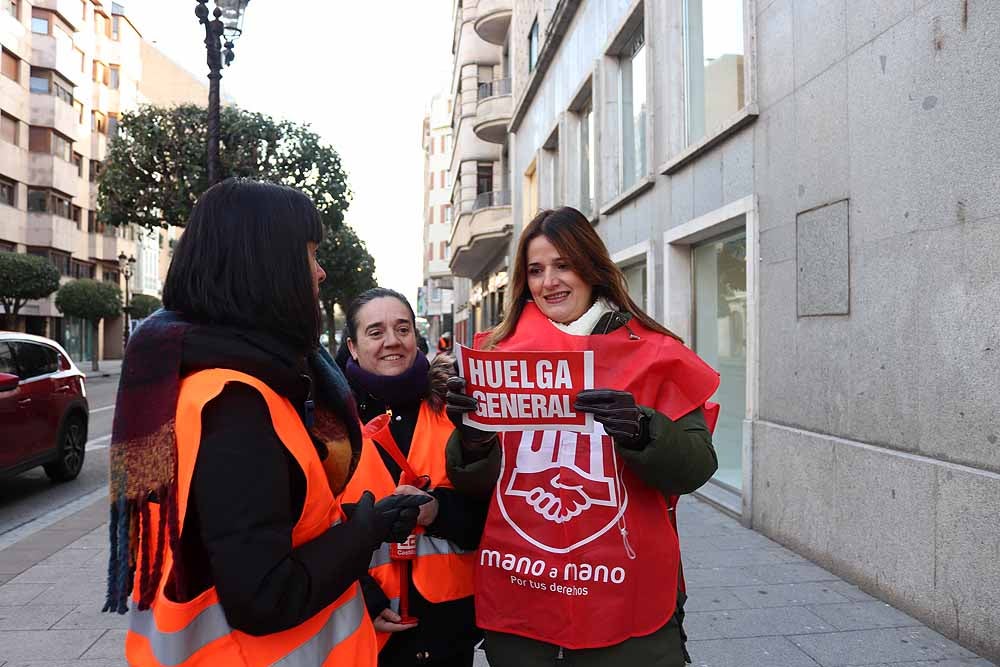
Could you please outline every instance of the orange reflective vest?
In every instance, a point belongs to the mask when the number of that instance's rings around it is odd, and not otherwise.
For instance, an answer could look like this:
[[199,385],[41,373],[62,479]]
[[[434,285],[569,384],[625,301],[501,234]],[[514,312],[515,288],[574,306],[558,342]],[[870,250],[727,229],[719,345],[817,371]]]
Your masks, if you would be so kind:
[[[263,636],[253,636],[230,628],[214,586],[188,602],[175,602],[164,591],[172,567],[172,553],[167,549],[162,579],[150,609],[138,611],[138,599],[134,593],[126,640],[126,657],[129,665],[169,666],[218,665],[312,667],[323,665],[374,667],[377,663],[377,648],[373,627],[366,610],[358,582],[316,615],[294,628]],[[294,406],[256,378],[231,370],[214,369],[196,373],[181,381],[175,420],[178,462],[177,477],[179,525],[183,526],[191,482],[201,438],[201,413],[204,406],[221,392],[228,382],[240,382],[257,389],[266,401],[275,432],[304,471],[307,489],[301,515],[292,532],[293,547],[310,541],[344,519],[340,505],[331,492],[321,462]],[[151,524],[158,525],[154,515]]]
[[[411,576],[414,586],[425,599],[433,603],[448,602],[473,595],[474,563],[475,551],[468,552],[447,540],[418,532],[416,536],[417,557],[412,562]],[[445,446],[455,426],[443,412],[435,412],[425,400],[421,406],[411,442],[407,460],[416,474],[429,476],[430,488],[454,488],[447,476],[445,461]],[[391,495],[398,485],[386,468],[379,452],[379,445],[365,437],[360,459],[355,473],[342,494],[343,502],[356,502],[365,490],[370,490],[378,499]],[[389,599],[394,611],[399,611],[402,571],[401,562],[390,559],[390,545],[385,543],[373,555],[369,570]],[[381,648],[389,638],[389,633],[377,633]]]

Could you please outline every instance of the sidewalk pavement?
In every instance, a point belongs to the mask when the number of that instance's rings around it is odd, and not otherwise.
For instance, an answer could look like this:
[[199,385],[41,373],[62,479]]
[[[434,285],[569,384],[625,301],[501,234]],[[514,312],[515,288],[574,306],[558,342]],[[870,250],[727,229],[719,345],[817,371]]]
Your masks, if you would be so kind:
[[[690,639],[688,646],[696,667],[835,667],[861,665],[881,667],[989,667],[993,665],[895,609],[698,500],[686,496],[679,505],[679,520],[689,597],[685,627]],[[0,667],[117,667],[122,665],[126,617],[101,613],[107,563],[107,502],[103,499],[0,552]],[[481,651],[477,656],[476,667],[487,665]]]
[[91,370],[91,362],[79,362],[77,365],[88,380],[103,377],[114,377],[120,375],[122,363],[121,358],[116,360],[107,360],[99,362],[100,371],[95,371]]

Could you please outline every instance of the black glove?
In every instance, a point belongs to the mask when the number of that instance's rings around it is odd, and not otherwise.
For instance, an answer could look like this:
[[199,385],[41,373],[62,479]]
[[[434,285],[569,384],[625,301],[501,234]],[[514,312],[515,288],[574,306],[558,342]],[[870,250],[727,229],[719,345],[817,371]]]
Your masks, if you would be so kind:
[[486,431],[464,424],[462,418],[464,414],[477,411],[478,405],[478,399],[467,395],[465,391],[466,383],[464,379],[458,376],[448,378],[447,385],[448,390],[445,398],[447,415],[461,433],[463,447],[467,449],[480,450],[488,448],[497,438],[496,433]]
[[573,409],[593,414],[595,420],[601,423],[617,444],[630,449],[641,449],[649,442],[648,419],[638,407],[632,394],[628,392],[608,389],[582,390],[577,396]]
[[374,495],[369,491],[365,491],[359,499],[350,514],[350,521],[358,521],[368,525],[370,529],[367,533],[374,550],[384,542],[404,543],[416,526],[419,513],[419,507],[434,498],[430,496],[420,495],[392,495],[374,503]]

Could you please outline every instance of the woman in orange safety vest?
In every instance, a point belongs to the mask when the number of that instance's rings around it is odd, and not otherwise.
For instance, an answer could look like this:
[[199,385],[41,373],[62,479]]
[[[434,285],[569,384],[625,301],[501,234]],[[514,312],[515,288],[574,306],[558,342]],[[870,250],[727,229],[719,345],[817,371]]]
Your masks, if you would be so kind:
[[[383,667],[418,665],[472,667],[474,646],[481,637],[474,623],[472,594],[474,554],[484,523],[487,502],[457,494],[445,471],[445,445],[455,428],[443,409],[447,378],[453,373],[453,360],[445,354],[437,354],[432,365],[417,348],[414,312],[403,295],[389,289],[375,288],[360,295],[346,310],[348,356],[344,365],[364,423],[376,419],[387,422],[383,429],[365,438],[358,467],[342,498],[352,502],[367,488],[380,498],[394,493],[431,498],[421,509],[413,544],[413,561],[395,560],[388,544],[373,555],[369,576],[360,579],[381,647],[378,664]],[[400,615],[415,617],[415,622]]]
[[124,655],[131,666],[202,665],[375,666],[377,643],[358,582],[382,542],[405,540],[416,523],[422,498],[399,496],[377,503],[371,493],[361,493],[355,506],[343,507],[337,498],[355,468],[361,447],[356,407],[344,377],[318,345],[320,322],[317,288],[326,275],[314,256],[323,234],[318,211],[304,194],[285,186],[230,178],[202,194],[175,249],[164,288],[164,309],[147,319],[131,338],[124,359],[111,446],[111,552],[106,610],[130,614]]

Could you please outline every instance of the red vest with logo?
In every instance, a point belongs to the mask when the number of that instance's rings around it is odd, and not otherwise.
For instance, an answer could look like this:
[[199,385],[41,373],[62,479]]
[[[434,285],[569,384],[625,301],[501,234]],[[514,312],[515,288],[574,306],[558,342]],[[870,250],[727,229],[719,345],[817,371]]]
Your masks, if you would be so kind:
[[[680,562],[679,542],[670,516],[677,498],[667,499],[657,490],[645,484],[618,457],[610,437],[597,422],[593,434],[552,431],[507,432],[501,435],[502,465],[480,547],[475,574],[477,623],[485,629],[519,635],[573,649],[605,647],[658,630],[675,612]],[[514,333],[495,347],[504,351],[594,351],[594,387],[631,391],[639,405],[650,406],[674,420],[705,404],[719,385],[719,375],[679,341],[644,327],[634,319],[627,326],[604,335],[574,336],[560,331],[530,302],[524,309]],[[713,427],[717,406],[706,406],[706,419]]]

